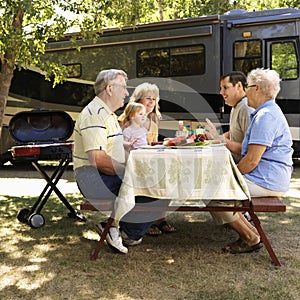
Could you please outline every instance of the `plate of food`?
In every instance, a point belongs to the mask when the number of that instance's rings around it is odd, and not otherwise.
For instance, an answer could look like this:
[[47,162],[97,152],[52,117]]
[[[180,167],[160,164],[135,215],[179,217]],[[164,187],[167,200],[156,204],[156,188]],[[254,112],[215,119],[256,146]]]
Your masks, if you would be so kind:
[[167,146],[168,148],[179,149],[187,149],[202,148],[208,146],[212,143],[216,141],[212,140],[208,140],[206,135],[205,133],[203,134],[192,134],[191,136],[187,137],[183,136],[179,136],[174,138],[168,138],[164,139],[163,145]]

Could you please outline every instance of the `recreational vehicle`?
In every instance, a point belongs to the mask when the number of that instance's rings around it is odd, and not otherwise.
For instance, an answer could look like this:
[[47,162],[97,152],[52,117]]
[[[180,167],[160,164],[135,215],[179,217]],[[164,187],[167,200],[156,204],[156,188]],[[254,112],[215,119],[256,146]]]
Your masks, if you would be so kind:
[[[133,27],[103,29],[96,43],[90,43],[83,40],[77,40],[80,51],[69,41],[70,34],[60,41],[48,41],[45,59],[65,65],[68,70],[68,80],[53,89],[52,84],[44,80],[43,75],[32,69],[15,72],[6,111],[6,123],[17,111],[34,108],[59,109],[69,112],[74,119],[83,106],[93,98],[93,82],[101,69],[116,68],[125,70],[129,78],[129,94],[139,83],[147,81],[157,83],[160,89],[160,106],[163,117],[160,128],[161,137],[170,134],[170,130],[175,130],[179,119],[196,127],[209,116],[221,129],[227,126],[230,108],[225,105],[219,93],[219,76],[234,70],[242,71],[246,74],[252,69],[259,67],[274,69],[279,73],[282,80],[280,93],[276,100],[287,118],[294,142],[295,156],[300,155],[300,33],[300,10],[291,8],[249,12],[242,10],[234,10],[222,15],[215,15],[143,24],[139,24]],[[8,160],[7,150],[10,145],[9,136],[3,132],[1,145],[2,161]]]

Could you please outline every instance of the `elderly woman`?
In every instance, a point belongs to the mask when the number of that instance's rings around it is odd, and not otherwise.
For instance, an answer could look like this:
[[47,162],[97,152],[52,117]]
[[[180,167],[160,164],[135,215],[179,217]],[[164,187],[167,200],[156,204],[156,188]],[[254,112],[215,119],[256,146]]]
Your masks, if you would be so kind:
[[[238,164],[238,168],[244,177],[249,189],[250,195],[254,197],[275,196],[281,196],[288,190],[292,171],[292,140],[288,124],[281,110],[274,100],[280,90],[280,79],[277,71],[266,69],[255,69],[250,72],[247,77],[247,84],[246,93],[248,100],[248,105],[256,109],[250,116],[251,120],[249,126],[242,144],[242,158]],[[224,247],[222,251],[235,254],[256,251],[262,247],[260,237],[255,229],[246,220],[241,213],[220,213],[211,213],[218,224],[224,224],[228,223],[239,235],[239,239],[235,242]]]
[[[161,118],[161,114],[159,111],[159,89],[156,84],[146,82],[137,86],[134,91],[130,98],[129,102],[135,102],[143,104],[145,106],[146,110],[147,119],[144,125],[148,131],[148,144],[158,141],[158,133],[159,121]],[[166,221],[165,216],[162,216],[162,218],[156,221],[149,229],[147,233],[149,235],[155,236],[164,233],[171,233],[177,230]],[[121,127],[125,127],[124,120],[124,113],[120,115],[119,120]]]

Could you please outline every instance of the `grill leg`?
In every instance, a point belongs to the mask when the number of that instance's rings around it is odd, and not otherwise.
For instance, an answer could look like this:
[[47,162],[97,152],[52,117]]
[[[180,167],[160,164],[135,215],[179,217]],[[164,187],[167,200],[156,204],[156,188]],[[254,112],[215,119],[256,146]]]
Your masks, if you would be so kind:
[[47,184],[43,190],[38,200],[33,207],[33,212],[36,208],[36,212],[39,213],[42,209],[45,204],[53,191],[54,191],[59,198],[68,209],[70,212],[69,216],[78,219],[82,221],[86,221],[85,217],[81,215],[81,213],[75,210],[56,186],[57,184],[71,160],[67,157],[60,159],[59,165],[56,168],[50,178],[48,175],[37,161],[33,161],[32,164],[35,168],[47,182]]

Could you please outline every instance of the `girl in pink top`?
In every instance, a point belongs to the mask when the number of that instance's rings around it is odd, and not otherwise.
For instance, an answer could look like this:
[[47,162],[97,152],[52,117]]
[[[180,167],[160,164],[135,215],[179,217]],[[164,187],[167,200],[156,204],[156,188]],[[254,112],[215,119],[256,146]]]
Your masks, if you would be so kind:
[[148,144],[147,138],[148,132],[144,125],[146,121],[146,110],[143,104],[133,102],[129,102],[126,107],[124,111],[123,119],[121,120],[123,131],[124,143],[125,147],[130,146],[134,148],[139,148]]

